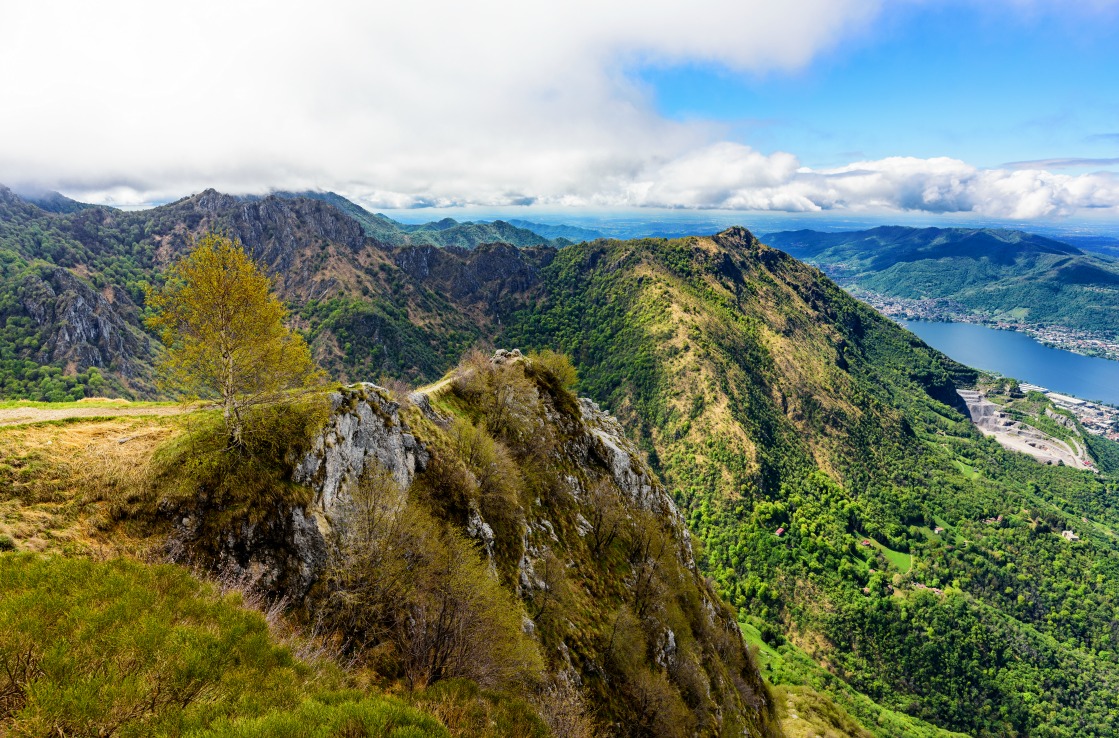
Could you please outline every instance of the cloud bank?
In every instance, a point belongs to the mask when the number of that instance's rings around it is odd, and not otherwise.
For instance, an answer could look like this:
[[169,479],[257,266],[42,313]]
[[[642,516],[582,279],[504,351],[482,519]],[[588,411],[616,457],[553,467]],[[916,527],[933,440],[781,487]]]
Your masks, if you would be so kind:
[[102,3],[44,0],[0,6],[0,65],[5,109],[0,117],[0,182],[56,188],[81,199],[128,206],[169,200],[210,186],[232,192],[319,188],[337,190],[373,208],[532,204],[781,210],[868,209],[966,210],[1010,217],[1044,217],[1119,205],[1119,188],[1112,174],[1064,176],[1041,170],[978,170],[956,160],[892,158],[829,170],[806,170],[791,153],[763,154],[739,143],[725,142],[715,124],[670,121],[656,115],[649,93],[624,72],[649,64],[711,63],[754,75],[801,69],[822,53],[867,33],[885,0],[726,0],[535,3],[427,1],[399,3],[214,0],[169,4],[124,0]]
[[765,156],[740,144],[720,143],[698,150],[643,174],[627,193],[613,199],[605,198],[602,204],[643,206],[808,212],[828,210],[875,211],[918,211],[938,213],[971,212],[992,218],[1025,219],[1064,217],[1088,209],[1109,209],[1119,214],[1119,175],[1107,172],[1071,176],[1040,169],[981,169],[951,158],[924,159],[904,157],[858,162],[840,168],[817,170],[801,167],[793,155],[782,153]]

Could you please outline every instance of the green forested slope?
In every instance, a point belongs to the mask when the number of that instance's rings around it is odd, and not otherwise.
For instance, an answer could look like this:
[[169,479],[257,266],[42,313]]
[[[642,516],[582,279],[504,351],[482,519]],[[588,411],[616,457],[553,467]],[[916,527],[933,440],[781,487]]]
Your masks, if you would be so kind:
[[[1107,735],[1118,729],[1114,654],[1119,600],[1115,533],[1119,520],[1114,480],[1013,456],[979,435],[953,406],[952,378],[964,383],[975,377],[845,294],[814,271],[737,230],[709,239],[604,241],[564,248],[543,274],[548,293],[539,306],[523,313],[506,340],[528,344],[557,344],[576,358],[584,388],[630,422],[685,507],[691,526],[706,548],[705,567],[745,617],[769,623],[851,685],[885,706],[953,730],[979,735]],[[1071,544],[1057,534],[1071,527],[1083,540]]]
[[803,231],[780,232],[764,236],[767,243],[818,266],[842,284],[890,296],[912,299],[945,298],[977,314],[993,318],[1115,334],[1119,327],[1119,261],[1102,254],[1091,254],[1059,241],[1022,232],[990,229],[881,227],[865,231],[834,233]]

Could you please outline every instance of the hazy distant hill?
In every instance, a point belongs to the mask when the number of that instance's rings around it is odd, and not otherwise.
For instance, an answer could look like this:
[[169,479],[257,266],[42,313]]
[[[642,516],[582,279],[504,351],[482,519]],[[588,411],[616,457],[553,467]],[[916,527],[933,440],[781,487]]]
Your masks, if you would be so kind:
[[606,237],[604,233],[592,229],[568,225],[552,225],[517,219],[511,219],[507,222],[517,227],[523,228],[553,239],[565,239],[575,243]]
[[16,192],[22,199],[35,205],[45,211],[57,213],[71,213],[96,206],[76,201],[57,192],[39,189],[21,189]]
[[282,192],[274,193],[276,197],[288,199],[307,198],[321,200],[334,206],[361,224],[365,234],[388,246],[429,245],[442,247],[451,246],[470,248],[483,243],[505,243],[520,247],[547,245],[560,246],[568,241],[555,242],[552,237],[546,237],[534,231],[500,220],[487,223],[479,222],[459,222],[450,218],[423,224],[404,224],[381,214],[374,214],[341,196],[331,192],[317,192],[309,191],[300,193]]
[[1119,260],[1100,254],[1090,254],[1066,243],[1018,231],[987,229],[921,229],[891,226],[852,232],[828,233],[806,230],[773,233],[764,237],[767,243],[818,266],[843,285],[906,299],[948,298],[981,315],[1042,325],[1057,325],[1098,332],[1119,333]]

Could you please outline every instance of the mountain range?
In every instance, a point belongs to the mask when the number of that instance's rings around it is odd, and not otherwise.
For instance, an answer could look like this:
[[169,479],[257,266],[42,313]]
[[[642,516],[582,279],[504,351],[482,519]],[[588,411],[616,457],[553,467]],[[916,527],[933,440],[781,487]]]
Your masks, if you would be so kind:
[[[732,607],[762,676],[775,688],[787,735],[943,736],[1108,735],[1118,732],[1119,508],[1112,446],[1094,449],[1103,474],[1043,464],[1005,450],[974,427],[956,389],[973,386],[998,394],[979,373],[952,361],[848,294],[821,272],[736,227],[706,237],[523,244],[472,242],[501,232],[453,223],[405,226],[322,196],[233,197],[209,191],[148,211],[129,213],[103,208],[50,211],[0,189],[0,363],[4,396],[65,400],[91,394],[156,395],[150,361],[157,348],[142,328],[145,288],[206,229],[225,229],[268,271],[320,364],[337,380],[421,383],[440,380],[470,347],[482,344],[566,353],[578,371],[578,390],[612,412],[673,498],[696,545],[695,564]],[[1111,273],[1107,262],[1057,242],[998,232],[929,233],[877,228],[857,242],[784,234],[764,239],[806,257],[841,260],[847,279],[906,278],[917,295],[928,271],[956,258],[977,263],[953,284],[961,294],[986,278],[1005,281],[1016,268],[1070,297]],[[1076,424],[1041,397],[1028,400],[1037,422]],[[617,717],[619,696],[604,681],[598,699]],[[1009,282],[988,303],[1012,312]],[[445,408],[475,419],[470,407],[450,397]],[[657,584],[672,601],[672,578]],[[457,231],[453,243],[427,241]],[[750,723],[760,735],[769,717]]]
[[845,287],[897,298],[941,301],[954,311],[993,320],[1070,328],[1113,336],[1119,335],[1119,259],[1104,253],[1090,253],[1061,241],[1024,232],[995,229],[913,228],[891,226],[862,231],[832,233],[804,230],[766,234],[765,241],[817,266]]

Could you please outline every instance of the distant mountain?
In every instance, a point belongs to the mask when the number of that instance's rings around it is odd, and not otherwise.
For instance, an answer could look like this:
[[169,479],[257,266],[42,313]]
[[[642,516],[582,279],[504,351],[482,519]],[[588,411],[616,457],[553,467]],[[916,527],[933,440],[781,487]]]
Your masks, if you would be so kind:
[[35,205],[45,211],[57,213],[71,213],[88,208],[97,207],[86,203],[82,203],[67,197],[58,192],[39,189],[21,189],[16,192],[22,199]]
[[564,239],[574,243],[584,242],[606,237],[604,233],[592,229],[568,225],[552,225],[517,219],[509,219],[509,223],[516,227],[526,229],[552,239]]
[[1062,236],[1061,240],[1086,251],[1094,252],[1114,257],[1119,257],[1119,238],[1104,236],[1074,235],[1072,236]]
[[1119,335],[1119,260],[1100,254],[1090,254],[1061,241],[1018,231],[995,229],[966,229],[912,228],[891,226],[852,232],[828,233],[806,230],[772,233],[763,237],[766,242],[819,267],[844,286],[905,299],[948,299],[979,316],[1044,326],[1058,326]]
[[276,192],[273,196],[285,199],[309,198],[327,202],[357,221],[368,236],[387,246],[427,245],[440,247],[455,246],[463,248],[471,248],[484,243],[506,243],[517,247],[566,245],[567,241],[559,243],[536,232],[499,220],[492,222],[460,222],[450,218],[423,224],[404,224],[381,214],[374,214],[336,193],[308,191],[296,193],[288,192]]

